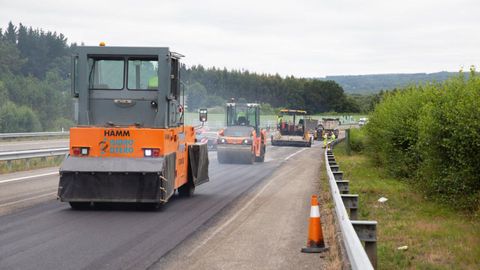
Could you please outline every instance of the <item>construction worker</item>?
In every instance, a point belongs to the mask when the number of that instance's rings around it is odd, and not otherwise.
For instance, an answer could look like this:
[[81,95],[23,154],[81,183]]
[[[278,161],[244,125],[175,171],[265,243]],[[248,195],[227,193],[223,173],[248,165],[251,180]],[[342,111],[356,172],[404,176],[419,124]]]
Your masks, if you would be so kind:
[[328,136],[326,132],[325,132],[323,136],[324,141],[323,139],[324,148],[328,147],[327,146],[327,142]]
[[153,76],[149,79],[148,84],[148,89],[154,89],[158,88],[158,76]]
[[335,133],[333,132],[331,137],[332,139],[333,142],[336,138]]

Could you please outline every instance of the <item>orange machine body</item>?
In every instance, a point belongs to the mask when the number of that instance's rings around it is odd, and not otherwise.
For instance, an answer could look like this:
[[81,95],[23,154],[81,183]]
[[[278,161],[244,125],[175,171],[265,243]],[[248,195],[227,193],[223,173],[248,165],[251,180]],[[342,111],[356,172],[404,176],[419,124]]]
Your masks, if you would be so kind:
[[[251,145],[251,151],[253,155],[257,158],[261,156],[261,150],[262,144],[266,146],[266,141],[267,135],[265,130],[261,130],[260,132],[260,136],[257,136],[256,131],[254,130],[252,131],[251,136],[247,137],[241,136],[242,137],[235,136],[237,137],[231,136],[223,136],[223,131],[222,129],[219,133],[220,137],[220,140],[224,139],[226,141],[222,142],[222,144],[231,145]],[[245,144],[245,141],[248,141],[248,144]]]
[[[70,155],[81,157],[118,158],[145,158],[145,149],[156,149],[156,156],[151,156],[151,158],[159,158],[175,152],[176,153],[175,188],[180,187],[188,181],[188,146],[195,143],[194,131],[193,127],[189,126],[162,129],[158,128],[140,128],[133,126],[128,127],[75,127],[70,129]],[[75,152],[75,148],[88,148],[88,154],[84,155]]]

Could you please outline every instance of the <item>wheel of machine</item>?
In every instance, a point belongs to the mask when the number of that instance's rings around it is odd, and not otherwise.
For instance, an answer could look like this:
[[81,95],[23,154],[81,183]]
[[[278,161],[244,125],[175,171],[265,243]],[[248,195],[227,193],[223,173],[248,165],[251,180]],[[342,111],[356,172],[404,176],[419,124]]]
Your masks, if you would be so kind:
[[190,181],[178,188],[178,193],[180,197],[189,197],[193,196],[195,189],[195,187]]
[[69,202],[70,205],[72,209],[77,210],[86,210],[90,208],[91,204],[90,202]]
[[255,160],[256,158],[254,153],[252,153],[251,158],[249,164],[254,164],[255,162]]
[[264,162],[266,149],[265,145],[263,145],[261,149],[261,151],[260,156],[255,158],[255,161],[258,162]]
[[138,205],[139,209],[149,211],[158,211],[163,209],[164,205],[164,203],[141,203]]

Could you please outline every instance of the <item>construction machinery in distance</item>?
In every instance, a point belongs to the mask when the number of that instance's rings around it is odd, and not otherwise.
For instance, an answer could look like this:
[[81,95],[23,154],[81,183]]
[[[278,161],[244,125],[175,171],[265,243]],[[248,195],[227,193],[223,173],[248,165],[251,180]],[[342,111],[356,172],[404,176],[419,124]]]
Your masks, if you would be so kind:
[[322,129],[323,130],[321,138],[322,137],[326,134],[329,139],[332,135],[333,133],[338,139],[339,133],[339,132],[338,128],[341,123],[339,118],[322,118],[321,130]]
[[321,134],[318,133],[318,131],[319,121],[310,117],[306,118],[305,119],[305,127],[306,129],[309,133],[312,138],[312,140],[318,140],[318,139]]
[[266,131],[260,128],[260,105],[256,103],[236,103],[233,99],[232,102],[226,104],[226,127],[219,131],[219,136],[217,144],[217,157],[219,163],[243,163],[252,164],[255,162],[264,162],[266,151],[267,136]]
[[306,118],[307,112],[303,110],[282,109],[279,113],[277,120],[277,131],[271,135],[271,141],[272,145],[277,146],[290,146],[311,147],[313,137],[311,135],[309,131],[306,127]]
[[182,196],[191,196],[197,186],[208,181],[208,150],[206,144],[195,143],[195,127],[183,125],[184,115],[181,102],[180,75],[180,59],[182,55],[172,52],[167,47],[107,47],[102,45],[98,47],[90,46],[78,46],[72,60],[72,94],[78,101],[78,125],[70,129],[70,150],[60,167],[60,178],[57,197],[64,202],[69,202],[73,209],[83,209],[99,203],[138,203],[149,206],[155,209],[167,202],[176,191]]

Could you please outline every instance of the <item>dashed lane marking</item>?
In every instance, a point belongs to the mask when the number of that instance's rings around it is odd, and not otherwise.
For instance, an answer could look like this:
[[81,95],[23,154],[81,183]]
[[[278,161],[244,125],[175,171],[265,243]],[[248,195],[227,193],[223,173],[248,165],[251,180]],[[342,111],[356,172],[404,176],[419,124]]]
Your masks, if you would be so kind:
[[28,176],[15,178],[3,180],[0,180],[0,184],[6,183],[19,181],[26,180],[34,178],[44,177],[45,176],[58,175],[58,172],[52,172],[48,173],[40,174]]
[[271,179],[255,196],[251,199],[234,215],[219,227],[201,243],[194,248],[187,256],[189,257],[191,256],[198,250],[207,243],[220,232],[226,227],[230,224],[244,211],[269,187],[274,181],[274,179]]
[[301,149],[292,154],[288,156],[284,159],[285,161],[298,154],[308,149],[309,148],[304,148],[302,149]]

